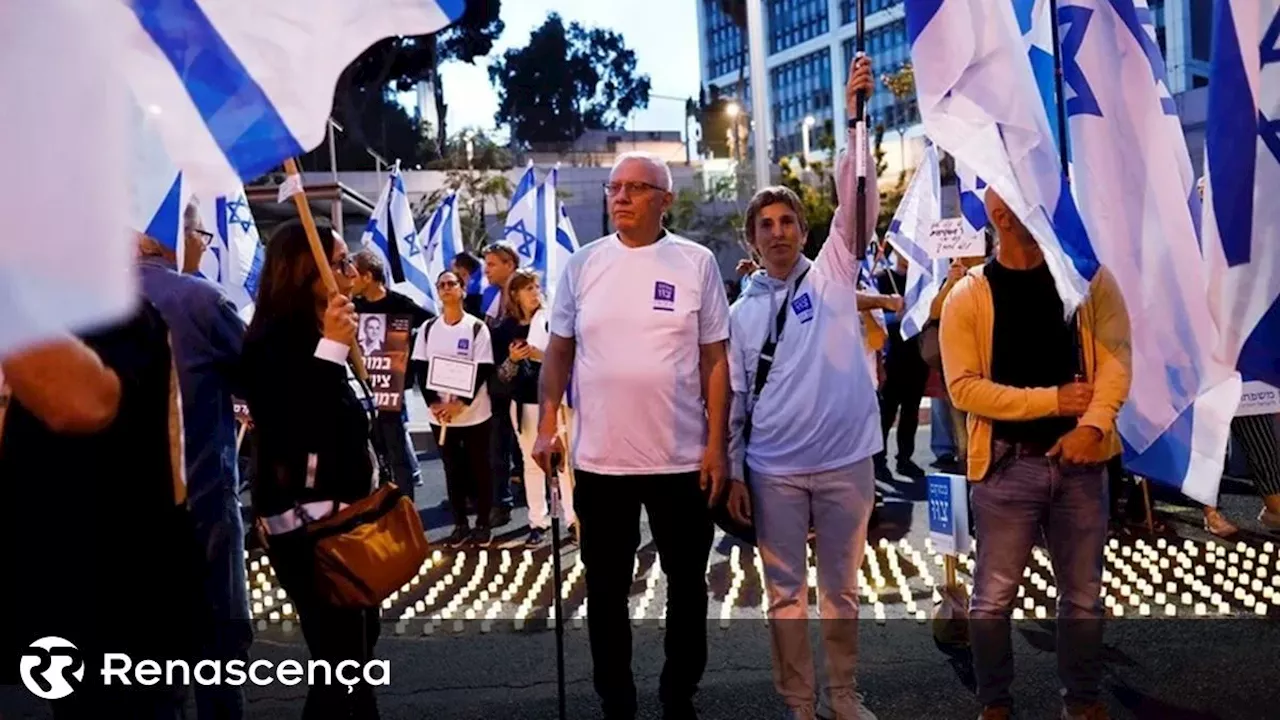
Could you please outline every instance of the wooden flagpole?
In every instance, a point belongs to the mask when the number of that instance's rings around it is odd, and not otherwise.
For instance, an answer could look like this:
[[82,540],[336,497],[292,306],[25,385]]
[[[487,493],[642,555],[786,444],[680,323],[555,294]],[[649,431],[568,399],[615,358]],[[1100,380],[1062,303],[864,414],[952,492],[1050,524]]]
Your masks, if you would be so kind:
[[[317,268],[326,287],[331,295],[339,293],[331,265],[331,260],[326,256],[320,241],[317,228],[305,194],[305,190],[300,188],[292,197],[307,236]],[[367,382],[368,376],[364,361],[357,344],[349,346],[350,358],[355,375],[362,382]],[[287,176],[301,176],[294,158],[286,158],[283,164]]]

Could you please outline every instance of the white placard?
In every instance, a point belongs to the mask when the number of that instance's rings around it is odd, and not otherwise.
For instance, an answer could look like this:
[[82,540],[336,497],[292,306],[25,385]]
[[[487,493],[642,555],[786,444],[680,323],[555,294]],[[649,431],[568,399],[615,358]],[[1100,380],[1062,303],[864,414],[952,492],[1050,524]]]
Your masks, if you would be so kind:
[[1260,381],[1250,381],[1243,384],[1242,397],[1236,413],[1237,417],[1280,413],[1280,390]]
[[964,232],[962,218],[945,218],[932,225],[926,245],[926,249],[932,258],[946,258],[979,257],[985,255],[985,243],[981,233],[968,234]]
[[432,356],[429,361],[428,377],[426,387],[442,394],[472,398],[474,393],[477,365],[473,361],[444,356]]

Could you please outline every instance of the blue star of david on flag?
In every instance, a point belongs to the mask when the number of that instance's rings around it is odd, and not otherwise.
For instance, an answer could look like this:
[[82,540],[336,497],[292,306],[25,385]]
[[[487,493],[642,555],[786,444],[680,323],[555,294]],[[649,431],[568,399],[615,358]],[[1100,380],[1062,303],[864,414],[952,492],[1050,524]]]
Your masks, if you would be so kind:
[[535,255],[538,239],[536,235],[528,230],[525,225],[524,219],[518,219],[515,224],[505,227],[504,234],[505,239],[516,235],[517,251],[522,257],[533,258]]
[[248,233],[254,224],[252,217],[241,213],[248,210],[248,205],[243,195],[226,203],[228,224],[232,224],[239,225],[242,232]]

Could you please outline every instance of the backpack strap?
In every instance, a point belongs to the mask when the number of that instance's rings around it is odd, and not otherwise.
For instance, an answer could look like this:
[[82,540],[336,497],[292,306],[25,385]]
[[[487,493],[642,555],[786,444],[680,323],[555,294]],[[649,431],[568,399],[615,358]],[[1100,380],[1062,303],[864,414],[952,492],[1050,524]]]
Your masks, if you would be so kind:
[[775,319],[774,332],[767,336],[761,350],[758,360],[754,386],[753,401],[758,398],[763,389],[772,366],[778,342],[780,342],[785,325],[791,300],[806,276],[810,268],[806,268],[796,279],[791,291],[779,309]]
[[765,385],[774,360],[778,342],[780,342],[785,326],[791,300],[808,273],[811,266],[804,269],[796,279],[793,286],[779,309],[774,321],[774,332],[766,336],[758,360],[754,385],[743,430],[744,445],[749,442],[752,430],[752,416],[755,405]]

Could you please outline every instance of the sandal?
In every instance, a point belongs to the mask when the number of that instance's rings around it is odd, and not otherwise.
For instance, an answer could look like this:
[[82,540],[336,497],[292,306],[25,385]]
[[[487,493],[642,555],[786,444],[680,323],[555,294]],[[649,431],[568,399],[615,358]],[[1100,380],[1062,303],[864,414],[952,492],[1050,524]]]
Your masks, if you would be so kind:
[[1239,532],[1239,528],[1228,520],[1215,508],[1205,508],[1204,513],[1204,530],[1209,533],[1221,538],[1231,537]]

